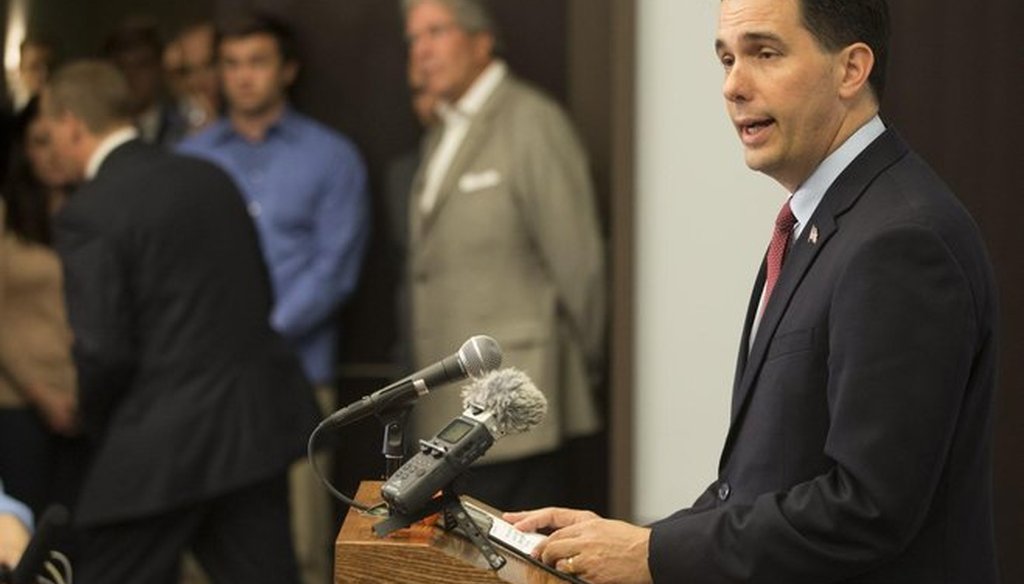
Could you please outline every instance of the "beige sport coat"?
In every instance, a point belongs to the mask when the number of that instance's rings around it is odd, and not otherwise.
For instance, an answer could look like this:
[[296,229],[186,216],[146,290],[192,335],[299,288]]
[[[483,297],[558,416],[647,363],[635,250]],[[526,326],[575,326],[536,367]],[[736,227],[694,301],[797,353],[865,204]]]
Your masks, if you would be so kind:
[[[592,380],[603,359],[606,318],[605,253],[597,219],[593,189],[585,154],[564,112],[551,99],[510,75],[503,80],[475,118],[444,179],[432,210],[424,215],[419,206],[427,163],[444,130],[438,126],[425,138],[423,158],[411,191],[408,279],[411,290],[413,358],[418,369],[451,354],[472,334],[490,334],[503,346],[504,366],[514,366],[526,372],[548,399],[549,411],[545,421],[529,433],[502,438],[482,461],[496,462],[552,451],[567,437],[591,434],[600,427]],[[419,400],[413,413],[418,437],[431,437],[462,410],[458,388],[445,388]]]

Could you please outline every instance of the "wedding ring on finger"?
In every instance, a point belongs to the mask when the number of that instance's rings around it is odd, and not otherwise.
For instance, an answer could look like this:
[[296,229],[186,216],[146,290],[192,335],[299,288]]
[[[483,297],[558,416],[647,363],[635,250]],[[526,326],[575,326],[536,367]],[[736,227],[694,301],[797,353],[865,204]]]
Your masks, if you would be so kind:
[[574,562],[575,555],[565,558],[565,562],[567,567],[567,572],[571,574],[575,574],[576,572]]

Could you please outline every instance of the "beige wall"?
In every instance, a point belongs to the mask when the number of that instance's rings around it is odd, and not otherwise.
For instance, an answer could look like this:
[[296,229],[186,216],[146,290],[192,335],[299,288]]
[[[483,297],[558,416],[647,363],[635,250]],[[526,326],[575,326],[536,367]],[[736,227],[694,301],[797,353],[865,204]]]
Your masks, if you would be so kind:
[[636,277],[636,315],[634,449],[635,460],[633,518],[646,522],[688,505],[715,476],[719,453],[727,429],[733,368],[748,296],[778,208],[787,195],[776,183],[745,168],[739,142],[725,113],[720,87],[723,75],[713,51],[718,3],[713,1],[643,0],[638,6]]

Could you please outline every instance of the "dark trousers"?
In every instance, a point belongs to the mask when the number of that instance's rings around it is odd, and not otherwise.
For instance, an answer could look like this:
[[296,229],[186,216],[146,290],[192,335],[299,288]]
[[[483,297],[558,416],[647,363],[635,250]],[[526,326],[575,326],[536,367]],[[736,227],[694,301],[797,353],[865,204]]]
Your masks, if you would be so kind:
[[81,584],[174,584],[178,582],[183,552],[191,550],[213,582],[227,584],[298,584],[299,578],[290,532],[287,480],[283,474],[269,480],[231,492],[187,508],[144,519],[84,529],[78,534],[75,567],[75,582]]
[[42,513],[46,505],[53,501],[57,450],[57,438],[49,432],[43,421],[32,408],[0,408],[0,475],[7,493],[28,505],[37,516]]
[[470,467],[457,486],[459,493],[469,495],[502,511],[511,511],[535,509],[548,506],[564,506],[568,504],[568,477],[564,451],[560,449],[553,452],[511,461]]

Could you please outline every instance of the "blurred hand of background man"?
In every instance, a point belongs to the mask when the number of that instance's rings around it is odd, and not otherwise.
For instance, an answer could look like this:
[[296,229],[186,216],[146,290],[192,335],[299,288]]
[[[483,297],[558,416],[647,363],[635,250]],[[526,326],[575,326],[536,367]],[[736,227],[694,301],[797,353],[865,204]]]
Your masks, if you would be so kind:
[[0,514],[0,565],[5,565],[12,568],[17,565],[29,541],[30,537],[28,529],[19,519],[10,514]]

